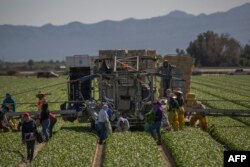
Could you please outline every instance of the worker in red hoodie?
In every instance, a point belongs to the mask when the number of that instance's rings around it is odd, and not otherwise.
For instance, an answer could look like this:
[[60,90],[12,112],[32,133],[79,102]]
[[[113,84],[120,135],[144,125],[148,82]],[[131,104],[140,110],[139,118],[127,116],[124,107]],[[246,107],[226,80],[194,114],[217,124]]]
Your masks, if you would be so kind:
[[27,148],[27,160],[32,162],[33,158],[35,146],[36,136],[35,137],[36,129],[37,128],[34,120],[30,118],[29,112],[28,114],[27,112],[23,114],[23,117],[24,121],[22,125],[22,140],[23,144],[26,144]]
[[50,112],[49,115],[50,122],[49,129],[49,137],[51,138],[53,134],[53,128],[57,121],[56,115]]

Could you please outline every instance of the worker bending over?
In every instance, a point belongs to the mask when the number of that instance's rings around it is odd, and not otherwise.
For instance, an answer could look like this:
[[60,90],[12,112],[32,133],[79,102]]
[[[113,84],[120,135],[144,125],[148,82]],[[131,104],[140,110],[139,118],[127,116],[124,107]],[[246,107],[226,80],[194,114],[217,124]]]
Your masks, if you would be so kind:
[[[198,120],[199,122],[199,126],[200,126],[202,130],[207,131],[208,131],[208,120],[206,115],[204,114],[206,113],[197,113],[191,117],[190,121],[190,125],[191,127],[195,127],[195,126],[197,122]],[[197,109],[205,109],[205,106],[199,101],[195,101],[194,104],[194,108]]]
[[123,132],[128,131],[130,127],[128,119],[127,119],[123,117],[125,115],[123,114],[122,113],[118,120],[116,125],[117,129],[119,132]]

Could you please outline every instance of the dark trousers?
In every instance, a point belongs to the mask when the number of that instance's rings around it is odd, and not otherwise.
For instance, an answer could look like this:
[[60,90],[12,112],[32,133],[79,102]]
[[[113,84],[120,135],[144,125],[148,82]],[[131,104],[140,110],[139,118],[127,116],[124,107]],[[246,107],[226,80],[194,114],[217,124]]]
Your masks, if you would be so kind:
[[106,128],[106,127],[104,122],[99,122],[98,125],[98,133],[100,140],[101,143],[104,139],[105,141],[107,131]]
[[49,137],[51,138],[53,134],[53,130],[55,123],[56,125],[57,119],[52,120],[50,121],[49,130]]
[[160,131],[161,127],[161,121],[158,121],[154,122],[152,126],[151,126],[149,130],[152,136],[155,136],[153,134],[155,130],[157,135],[157,140],[160,141],[161,139],[161,135]]
[[33,160],[35,145],[35,140],[30,140],[32,141],[26,141],[27,151],[27,160],[32,161]]
[[164,93],[164,97],[168,96],[167,95],[166,92],[168,91],[166,90],[170,88],[170,85],[171,79],[163,79]]

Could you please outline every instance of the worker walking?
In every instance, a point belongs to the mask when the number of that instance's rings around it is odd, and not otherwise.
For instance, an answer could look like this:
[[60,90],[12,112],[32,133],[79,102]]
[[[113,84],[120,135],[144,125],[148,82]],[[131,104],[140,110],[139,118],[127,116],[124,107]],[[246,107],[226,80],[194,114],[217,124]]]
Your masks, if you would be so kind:
[[120,132],[124,132],[129,130],[130,126],[128,119],[125,118],[123,113],[122,113],[118,120],[116,124],[117,130]]
[[169,105],[169,117],[168,115],[170,125],[171,125],[175,132],[176,131],[179,129],[178,111],[179,107],[178,101],[176,99],[176,95],[173,93],[170,94]]
[[184,122],[185,124],[184,119],[185,119],[184,112],[185,114],[184,105],[184,101],[183,92],[181,91],[175,91],[175,95],[178,97],[176,99],[179,105],[178,111],[178,115],[179,129],[182,130],[184,126]]
[[[204,114],[206,113],[197,113],[193,115],[190,120],[190,125],[191,127],[195,127],[195,126],[197,122],[198,120],[199,122],[199,124],[202,130],[207,131],[208,131],[208,120],[206,115]],[[205,109],[205,106],[199,101],[195,101],[194,104],[194,108],[199,109]]]
[[23,116],[24,121],[22,125],[22,140],[23,144],[26,144],[27,148],[27,160],[32,162],[34,153],[35,145],[36,136],[35,138],[36,129],[36,126],[35,121],[31,119],[29,113],[24,113]]
[[157,72],[163,79],[164,96],[165,98],[167,95],[167,89],[171,88],[170,87],[172,76],[172,71],[174,67],[175,69],[175,66],[174,66],[170,64],[169,64],[167,60],[166,59],[163,63],[163,66],[160,67],[157,71]]
[[106,139],[107,135],[107,131],[105,123],[107,123],[109,121],[108,118],[107,109],[108,111],[108,105],[106,104],[104,104],[98,115],[98,132],[99,140],[99,144],[103,144],[103,141]]
[[48,103],[44,102],[42,105],[42,110],[40,114],[40,123],[42,126],[42,132],[45,137],[44,141],[47,142],[49,139],[49,128],[50,124],[49,115],[48,107]]
[[161,103],[157,100],[155,100],[152,105],[153,105],[153,111],[155,115],[154,117],[154,121],[151,127],[150,126],[150,130],[149,130],[152,136],[153,136],[154,130],[156,131],[157,137],[157,144],[160,145],[161,143],[161,132],[160,134],[161,123],[163,115],[163,111],[161,105]]

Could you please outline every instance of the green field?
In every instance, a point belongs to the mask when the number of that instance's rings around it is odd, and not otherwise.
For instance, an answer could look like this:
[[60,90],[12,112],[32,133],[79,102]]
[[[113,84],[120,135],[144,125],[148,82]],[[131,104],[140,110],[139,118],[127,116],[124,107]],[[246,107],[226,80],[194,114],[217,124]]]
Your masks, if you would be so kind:
[[[209,133],[204,132],[197,128],[193,128],[185,127],[184,131],[172,132],[166,132],[164,129],[162,133],[163,142],[171,153],[177,166],[223,166],[223,150],[250,150],[250,117],[225,117],[209,117]],[[89,124],[71,123],[66,123],[61,120],[57,128],[57,132],[54,136],[38,154],[30,166],[92,166],[97,140],[96,134],[89,132]],[[250,76],[244,76],[208,75],[206,76],[192,76],[191,91],[196,94],[196,98],[203,101],[207,108],[232,109],[250,109]],[[154,140],[147,134],[143,132],[130,132],[128,133],[115,133],[110,136],[105,144],[103,162],[103,166],[164,166],[165,162]],[[17,103],[17,111],[36,111],[36,106],[37,100],[35,96],[39,90],[52,94],[47,96],[47,101],[52,102],[65,101],[67,98],[67,77],[48,79],[38,79],[34,77],[0,77],[0,93],[3,99],[6,92],[13,94],[13,97]],[[22,161],[25,156],[25,147],[21,143],[21,137],[19,132],[0,133],[0,139],[1,143],[0,148],[1,153],[0,166],[18,166]],[[50,110],[59,109],[60,103],[50,103]]]

